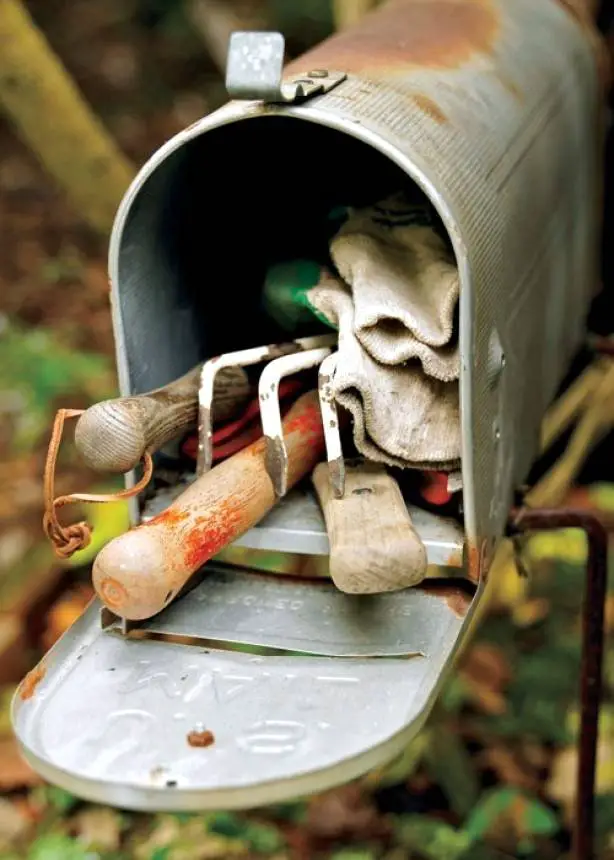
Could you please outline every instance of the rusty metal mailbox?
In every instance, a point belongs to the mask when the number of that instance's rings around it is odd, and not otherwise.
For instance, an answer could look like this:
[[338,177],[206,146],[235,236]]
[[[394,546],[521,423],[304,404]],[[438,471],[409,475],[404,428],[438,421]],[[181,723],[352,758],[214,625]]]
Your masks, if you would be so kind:
[[[525,479],[538,450],[540,421],[584,335],[586,313],[597,283],[601,94],[596,53],[588,27],[556,0],[391,0],[354,30],[335,36],[292,64],[281,80],[270,60],[277,36],[244,33],[229,67],[228,87],[235,100],[175,136],[144,165],[121,204],[111,241],[109,262],[121,392],[140,393],[165,384],[213,354],[275,340],[276,332],[260,312],[259,292],[267,262],[279,247],[297,248],[319,211],[352,193],[367,196],[382,184],[414,185],[431,201],[447,231],[460,274],[460,384],[464,528],[426,515],[416,519],[432,564],[462,567],[476,586],[473,602],[419,589],[362,600],[360,611],[325,584],[279,583],[213,567],[204,583],[141,627],[158,641],[122,639],[126,626],[92,608],[50,652],[36,699],[17,703],[14,719],[27,758],[48,778],[86,797],[144,810],[246,807],[311,792],[354,777],[398,754],[422,725],[456,653],[467,634],[484,590],[484,575],[503,532],[514,491]],[[243,547],[326,555],[326,534],[314,499],[292,493],[267,519],[240,540]],[[259,655],[159,641],[169,636],[260,647]],[[217,740],[207,751],[186,746],[186,732],[206,720]],[[168,489],[133,509],[135,523],[164,507],[170,497]]]

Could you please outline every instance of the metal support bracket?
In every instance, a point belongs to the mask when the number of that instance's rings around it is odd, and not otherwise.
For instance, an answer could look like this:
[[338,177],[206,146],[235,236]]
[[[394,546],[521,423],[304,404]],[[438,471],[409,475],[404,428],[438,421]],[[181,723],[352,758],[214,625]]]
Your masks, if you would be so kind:
[[256,100],[272,104],[296,104],[327,92],[347,78],[344,72],[321,69],[311,70],[307,74],[283,79],[283,71],[285,51],[285,41],[283,36],[276,32],[234,32],[230,38],[226,76],[226,88],[230,98],[238,100]]
[[508,535],[513,536],[530,532],[573,528],[582,529],[586,534],[588,542],[587,574],[583,608],[580,695],[581,718],[573,843],[573,860],[595,860],[594,837],[595,831],[594,813],[599,714],[603,688],[602,672],[604,641],[604,612],[607,589],[608,533],[603,523],[596,515],[584,510],[562,509],[531,509],[522,507],[512,510],[508,526]]

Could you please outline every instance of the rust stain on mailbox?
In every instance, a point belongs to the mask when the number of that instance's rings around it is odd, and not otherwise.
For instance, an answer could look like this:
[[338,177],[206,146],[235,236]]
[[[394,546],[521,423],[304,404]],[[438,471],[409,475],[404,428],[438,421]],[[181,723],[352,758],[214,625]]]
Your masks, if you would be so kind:
[[333,68],[360,75],[400,71],[411,68],[451,69],[459,67],[477,55],[492,55],[499,28],[499,17],[492,0],[393,0],[374,13],[369,15],[355,27],[330,38],[289,65],[288,72],[294,74],[317,68]]
[[440,107],[429,97],[421,93],[413,93],[410,97],[418,109],[419,109],[433,121],[440,125],[446,124],[448,119]]
[[22,701],[28,700],[34,697],[37,687],[46,675],[46,668],[40,664],[32,670],[26,675],[21,684],[19,694]]

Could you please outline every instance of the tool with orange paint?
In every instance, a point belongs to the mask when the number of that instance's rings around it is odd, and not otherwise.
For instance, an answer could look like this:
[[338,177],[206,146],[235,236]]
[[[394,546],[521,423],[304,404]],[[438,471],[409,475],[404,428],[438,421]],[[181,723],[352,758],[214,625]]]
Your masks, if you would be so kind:
[[[103,603],[116,614],[130,620],[146,619],[156,614],[169,604],[195,572],[218,552],[260,521],[276,504],[274,488],[266,469],[263,437],[199,478],[160,515],[111,541],[98,555],[93,568],[94,587]],[[282,424],[288,456],[288,483],[290,487],[313,470],[324,452],[324,440],[317,391],[311,391],[301,396],[290,410]]]

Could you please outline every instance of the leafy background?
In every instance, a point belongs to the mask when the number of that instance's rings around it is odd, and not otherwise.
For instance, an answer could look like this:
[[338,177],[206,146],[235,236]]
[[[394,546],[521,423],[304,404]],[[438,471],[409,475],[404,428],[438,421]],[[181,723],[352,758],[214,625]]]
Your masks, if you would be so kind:
[[[0,217],[3,252],[0,256],[0,808],[0,857],[4,860],[112,860],[210,860],[226,858],[381,860],[494,860],[498,857],[557,858],[567,854],[573,810],[578,722],[579,598],[584,582],[585,544],[575,531],[533,539],[527,547],[532,579],[523,581],[512,564],[504,573],[490,614],[447,687],[427,727],[396,762],[350,785],[313,798],[241,814],[221,811],[204,815],[140,815],[89,804],[43,782],[19,759],[10,728],[7,706],[17,681],[81,611],[91,595],[88,564],[101,544],[126,527],[126,510],[120,505],[94,506],[96,543],[65,566],[53,558],[41,532],[41,474],[52,417],[59,406],[82,407],[115,393],[104,240],[94,236],[8,126],[0,120]],[[156,0],[30,0],[29,10],[123,150],[139,165],[172,134],[223,102],[222,78],[185,3]],[[297,52],[332,29],[333,19],[329,0],[296,3],[273,0],[266,7],[254,1],[237,5],[237,15],[263,15],[287,32],[291,49]],[[614,857],[614,654],[606,652],[607,701],[602,714],[598,795],[599,856]],[[89,488],[103,493],[116,487],[81,468],[68,442],[61,453],[59,492]],[[602,482],[582,491],[581,502],[614,512],[614,485]],[[614,627],[614,595],[608,595],[607,631]]]

